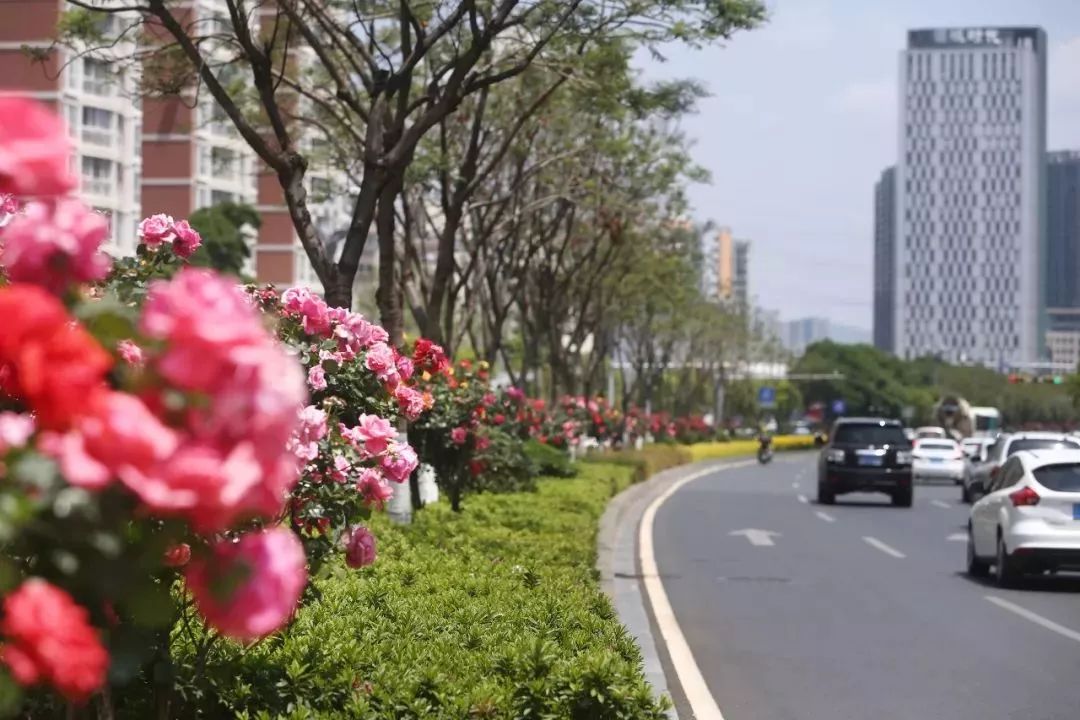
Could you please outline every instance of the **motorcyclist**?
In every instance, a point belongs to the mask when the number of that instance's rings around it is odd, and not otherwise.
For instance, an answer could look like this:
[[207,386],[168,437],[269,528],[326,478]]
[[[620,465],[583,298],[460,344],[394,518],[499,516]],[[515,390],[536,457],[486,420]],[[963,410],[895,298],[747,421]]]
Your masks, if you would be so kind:
[[772,437],[763,425],[758,428],[757,438],[759,445],[759,454],[763,454],[767,452],[771,449]]

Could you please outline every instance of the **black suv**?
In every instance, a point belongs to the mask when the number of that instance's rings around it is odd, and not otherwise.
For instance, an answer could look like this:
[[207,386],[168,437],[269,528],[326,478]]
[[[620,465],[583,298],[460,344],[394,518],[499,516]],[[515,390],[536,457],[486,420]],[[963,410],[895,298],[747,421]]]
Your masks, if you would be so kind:
[[880,492],[891,496],[894,506],[912,507],[912,443],[907,439],[900,421],[877,418],[842,418],[835,423],[828,442],[820,454],[818,473],[818,503],[833,504],[837,495],[853,492]]

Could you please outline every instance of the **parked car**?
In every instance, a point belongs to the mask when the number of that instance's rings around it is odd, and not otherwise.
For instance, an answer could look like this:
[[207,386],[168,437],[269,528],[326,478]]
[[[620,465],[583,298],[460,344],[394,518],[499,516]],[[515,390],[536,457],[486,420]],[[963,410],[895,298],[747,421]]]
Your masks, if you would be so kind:
[[997,582],[1003,586],[1012,585],[1026,573],[1080,569],[1080,449],[1055,449],[1019,451],[1007,458],[987,489],[988,493],[971,507],[968,526],[967,571],[974,576],[985,576],[993,566]]
[[946,481],[962,485],[969,471],[969,463],[958,442],[950,439],[927,438],[916,440],[913,451],[912,473],[914,482],[925,481]]
[[987,458],[985,462],[973,465],[972,469],[965,481],[962,496],[966,502],[973,502],[983,495],[1002,465],[1011,455],[1024,450],[1080,449],[1080,439],[1063,433],[1032,431],[1000,435],[987,452]]
[[844,418],[837,421],[819,458],[817,495],[818,503],[833,504],[838,495],[854,492],[877,492],[889,495],[896,506],[910,507],[912,503],[912,445],[905,435],[900,422],[881,418]]

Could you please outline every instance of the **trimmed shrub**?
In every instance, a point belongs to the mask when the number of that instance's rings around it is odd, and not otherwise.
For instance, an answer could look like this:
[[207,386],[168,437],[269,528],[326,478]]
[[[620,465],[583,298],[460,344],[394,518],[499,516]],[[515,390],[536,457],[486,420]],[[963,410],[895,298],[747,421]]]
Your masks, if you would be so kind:
[[[379,540],[379,562],[358,572],[336,570],[316,584],[322,601],[305,606],[289,629],[246,650],[234,643],[218,642],[209,649],[210,659],[200,670],[195,646],[177,647],[179,691],[170,718],[432,719],[436,720],[542,718],[657,720],[665,717],[666,704],[656,701],[642,675],[640,650],[619,622],[608,599],[599,591],[594,572],[596,527],[610,494],[630,484],[632,469],[589,462],[576,479],[541,479],[534,494],[482,494],[471,499],[468,513],[451,513],[447,502],[428,507],[410,527],[396,527],[379,515],[371,523]],[[149,707],[129,707],[123,718],[150,718]]]
[[530,439],[524,443],[524,452],[540,475],[552,477],[567,478],[576,477],[577,469],[565,452],[549,445]]
[[[693,461],[755,455],[759,446],[757,440],[733,440],[735,441],[701,443],[687,446]],[[809,450],[814,448],[814,436],[803,436],[788,435],[773,437],[773,447],[775,451]]]
[[617,464],[632,468],[634,473],[634,482],[640,482],[666,469],[691,462],[695,460],[687,447],[673,444],[654,443],[639,450],[631,449],[611,450],[589,455],[583,459],[587,462]]

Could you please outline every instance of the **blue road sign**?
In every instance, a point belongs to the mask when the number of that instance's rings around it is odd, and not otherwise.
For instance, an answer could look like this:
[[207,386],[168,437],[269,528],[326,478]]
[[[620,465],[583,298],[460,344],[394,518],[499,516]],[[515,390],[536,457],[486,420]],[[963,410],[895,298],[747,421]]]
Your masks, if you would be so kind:
[[776,404],[776,388],[769,386],[762,386],[758,392],[758,403],[761,408],[773,408]]
[[832,407],[833,414],[838,416],[843,415],[846,410],[846,406],[845,402],[841,399],[833,400]]

